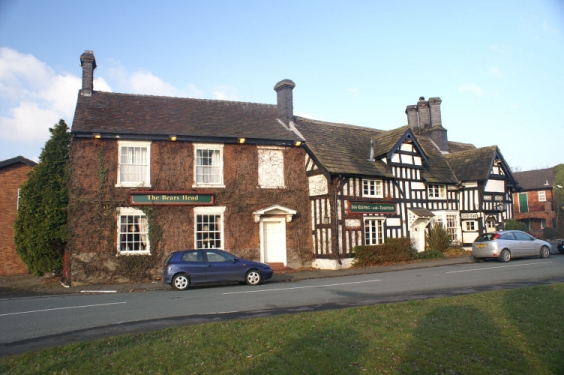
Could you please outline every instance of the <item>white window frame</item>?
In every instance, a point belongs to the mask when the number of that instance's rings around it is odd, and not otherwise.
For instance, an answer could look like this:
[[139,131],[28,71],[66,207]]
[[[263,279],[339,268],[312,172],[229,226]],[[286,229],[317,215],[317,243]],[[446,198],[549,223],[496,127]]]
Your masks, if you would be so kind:
[[477,222],[475,221],[465,221],[465,231],[477,231]]
[[432,211],[435,215],[431,221],[431,226],[435,223],[439,223],[443,225],[451,235],[453,242],[460,241],[461,237],[460,218],[458,212],[454,211]]
[[[384,226],[385,218],[375,217],[363,217],[364,231],[364,240],[363,238],[364,245],[376,245],[384,243],[385,238],[384,237]],[[374,228],[370,224],[374,223],[376,226],[375,228],[376,232],[374,232]],[[375,237],[372,235],[375,234]]]
[[492,218],[487,218],[485,222],[486,229],[487,228],[492,229],[496,227],[496,220],[495,220]]
[[21,195],[21,188],[18,188],[17,193],[17,209],[18,211],[20,207]]
[[[194,152],[193,173],[193,177],[194,181],[192,187],[195,188],[205,187],[223,188],[225,187],[224,182],[224,160],[224,144],[219,144],[194,143],[193,146]],[[219,151],[218,165],[198,165],[198,162],[201,158],[198,157],[198,151]],[[218,181],[212,182],[208,182],[198,181],[198,168],[207,168],[213,169],[217,168],[218,173],[213,175],[218,176]]]
[[[208,248],[219,249],[224,249],[225,247],[224,215],[226,207],[213,206],[215,207],[194,207],[194,249],[204,249]],[[220,216],[220,229],[214,232],[219,233],[219,239],[220,243],[219,246],[209,247],[198,247],[198,234],[203,232],[198,229],[198,216]]]
[[260,188],[285,188],[284,167],[284,154],[283,152],[284,148],[278,147],[258,146],[258,184]]
[[546,192],[544,191],[538,191],[538,201],[541,202],[546,202]]
[[430,184],[427,186],[427,190],[429,199],[446,199],[446,185],[442,184]]
[[[151,187],[150,178],[150,166],[151,162],[150,151],[151,141],[118,141],[118,158],[117,181],[116,187]],[[122,181],[122,147],[133,148],[146,148],[146,161],[142,164],[136,164],[142,168],[145,168],[144,173],[140,172],[145,176],[139,181]]]
[[[149,226],[148,219],[144,212],[141,210],[130,207],[121,207],[117,209],[117,251],[119,255],[150,255]],[[133,225],[139,225],[139,232],[123,232],[121,220],[123,215],[124,216],[144,217],[144,222],[139,222]],[[140,244],[144,244],[145,248],[136,250],[132,249],[122,249],[122,243],[125,236],[134,235],[135,237],[136,233],[139,237]],[[125,244],[126,246],[128,240],[126,236]],[[137,243],[134,239],[133,244]],[[132,233],[134,234],[127,234]]]
[[383,198],[383,181],[374,179],[362,179],[362,196],[365,197]]

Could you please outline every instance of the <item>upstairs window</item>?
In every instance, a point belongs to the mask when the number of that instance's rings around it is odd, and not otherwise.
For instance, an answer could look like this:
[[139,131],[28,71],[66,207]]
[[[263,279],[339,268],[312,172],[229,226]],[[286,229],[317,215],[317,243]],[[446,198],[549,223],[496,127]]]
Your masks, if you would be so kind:
[[150,187],[150,148],[151,142],[119,141],[118,144],[118,158],[119,162],[118,167],[118,179],[116,187],[138,187],[142,186],[146,187]]
[[382,185],[383,185],[381,180],[363,179],[363,192],[362,196],[365,197],[369,197],[382,198],[383,196],[383,190]]
[[429,185],[428,186],[428,192],[429,198],[434,199],[445,199],[446,197],[446,187],[445,185],[431,184]]
[[195,155],[194,172],[194,183],[193,187],[206,187],[210,186],[217,187],[224,187],[223,182],[223,144],[194,144]]
[[538,201],[541,202],[546,202],[546,192],[544,191],[538,191]]
[[281,148],[267,147],[262,147],[258,146],[258,185],[262,188],[285,188],[284,179],[284,160],[283,151]]

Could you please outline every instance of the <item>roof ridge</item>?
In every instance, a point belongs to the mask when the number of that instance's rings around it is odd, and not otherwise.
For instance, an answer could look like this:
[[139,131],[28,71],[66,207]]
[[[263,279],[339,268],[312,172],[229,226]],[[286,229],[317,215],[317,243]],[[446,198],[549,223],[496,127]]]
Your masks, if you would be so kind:
[[384,130],[362,126],[344,123],[340,123],[325,121],[323,120],[313,119],[301,116],[294,116],[298,119],[300,119],[308,121],[317,123],[321,123],[325,125],[339,127],[355,128],[357,129],[375,131],[381,132],[385,132]]
[[160,95],[140,94],[124,93],[101,91],[94,91],[93,94],[96,93],[107,95],[107,94],[121,96],[133,96],[137,97],[158,98],[188,100],[207,102],[231,104],[248,104],[252,105],[261,106],[276,107],[276,104],[270,104],[253,102],[237,101],[231,100],[211,99],[193,98],[189,97],[173,96]]

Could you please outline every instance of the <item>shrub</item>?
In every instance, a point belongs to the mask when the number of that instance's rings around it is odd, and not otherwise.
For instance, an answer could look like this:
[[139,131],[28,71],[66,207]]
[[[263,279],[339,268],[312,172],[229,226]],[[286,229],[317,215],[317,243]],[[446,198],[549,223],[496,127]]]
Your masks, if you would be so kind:
[[421,252],[415,254],[413,259],[433,259],[446,258],[446,256],[441,252],[436,250],[430,249],[432,250],[428,250]]
[[426,243],[426,249],[436,250],[442,253],[446,252],[450,246],[452,242],[452,238],[451,236],[441,223],[435,223],[429,228],[428,232],[425,237]]
[[543,232],[543,236],[544,238],[549,240],[554,239],[559,237],[558,230],[554,228],[544,228]]
[[411,260],[416,252],[411,243],[410,238],[390,238],[386,239],[384,244],[377,245],[357,246],[353,248],[354,256],[355,260],[354,265],[356,267],[365,267],[384,264],[391,262],[401,262]]
[[504,229],[507,230],[520,230],[525,232],[529,231],[527,226],[525,223],[517,221],[512,219],[509,219],[504,221]]

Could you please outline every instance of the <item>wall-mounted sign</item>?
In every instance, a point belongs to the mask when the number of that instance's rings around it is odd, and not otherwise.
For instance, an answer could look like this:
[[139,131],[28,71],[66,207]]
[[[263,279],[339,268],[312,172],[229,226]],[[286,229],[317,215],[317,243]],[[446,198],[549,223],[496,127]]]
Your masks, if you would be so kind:
[[479,214],[477,213],[461,213],[460,215],[461,219],[477,219],[479,218]]
[[387,202],[383,203],[361,202],[349,202],[349,213],[354,214],[397,214],[397,204]]
[[198,206],[213,205],[215,204],[215,196],[213,193],[205,192],[183,191],[132,191],[130,194],[130,201],[131,205],[194,205]]

